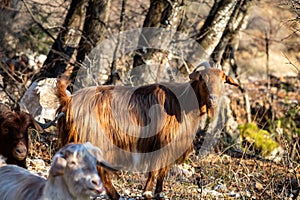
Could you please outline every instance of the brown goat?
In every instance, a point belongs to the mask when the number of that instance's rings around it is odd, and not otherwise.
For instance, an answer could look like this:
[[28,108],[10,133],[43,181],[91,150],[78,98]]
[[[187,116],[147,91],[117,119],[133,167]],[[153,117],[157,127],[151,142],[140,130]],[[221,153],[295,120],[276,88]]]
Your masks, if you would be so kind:
[[[199,127],[202,118],[206,113],[210,118],[216,114],[218,99],[222,95],[224,83],[238,86],[231,77],[227,76],[220,69],[208,68],[200,71],[196,70],[190,74],[190,81],[186,83],[169,83],[153,84],[139,87],[111,86],[88,87],[80,90],[71,96],[66,95],[66,89],[69,83],[66,76],[59,77],[57,84],[58,94],[61,105],[57,112],[65,112],[65,117],[58,119],[59,142],[63,145],[72,142],[83,142],[88,141],[99,147],[103,152],[104,159],[116,166],[123,166],[123,170],[148,172],[148,178],[144,190],[144,196],[150,199],[155,178],[157,180],[155,194],[158,198],[163,189],[163,180],[170,167],[174,164],[182,163],[192,150],[192,142]],[[108,173],[100,167],[99,172],[108,196],[112,199],[118,199],[119,195],[113,186]]]
[[26,159],[28,152],[29,129],[34,128],[41,132],[41,128],[30,114],[22,112],[9,110],[4,104],[0,104],[0,152],[7,160],[7,164],[15,164],[21,167],[26,168]]

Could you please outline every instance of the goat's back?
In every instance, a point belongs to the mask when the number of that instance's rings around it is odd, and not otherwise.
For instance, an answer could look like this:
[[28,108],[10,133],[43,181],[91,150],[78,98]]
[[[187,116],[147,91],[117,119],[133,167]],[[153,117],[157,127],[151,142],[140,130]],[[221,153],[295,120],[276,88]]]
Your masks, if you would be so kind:
[[37,200],[41,196],[43,188],[44,185],[46,180],[43,178],[36,175],[31,174],[30,172],[20,167],[13,165],[7,165],[0,167],[0,198],[3,200],[16,200],[20,199],[25,200]]
[[[137,87],[113,86],[104,86],[84,88],[68,98],[64,94],[60,95],[62,106],[60,111],[66,112],[65,123],[62,118],[58,124],[60,139],[62,144],[73,142],[84,142],[88,141],[100,147],[103,151],[105,159],[112,163],[119,165],[126,163],[133,163],[130,169],[139,164],[144,163],[144,167],[152,168],[161,165],[161,162],[172,163],[177,161],[168,158],[179,158],[186,150],[190,151],[190,147],[199,122],[193,119],[195,116],[191,117],[181,110],[180,103],[174,92],[163,85],[159,84]],[[65,89],[65,87],[57,87],[60,88]]]

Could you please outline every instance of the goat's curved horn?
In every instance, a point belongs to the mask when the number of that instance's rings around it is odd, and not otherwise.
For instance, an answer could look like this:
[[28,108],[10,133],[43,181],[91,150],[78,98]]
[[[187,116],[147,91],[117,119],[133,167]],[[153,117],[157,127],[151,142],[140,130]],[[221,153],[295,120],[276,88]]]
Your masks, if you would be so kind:
[[65,115],[63,112],[60,112],[55,118],[55,119],[51,121],[46,123],[42,123],[37,121],[37,122],[42,129],[44,130],[52,126],[56,126],[56,121],[61,117]]
[[211,68],[211,66],[209,62],[208,61],[204,61],[198,65],[194,70],[194,73],[196,71],[200,71],[204,70],[208,68]]
[[97,165],[106,169],[109,171],[114,172],[116,172],[121,170],[121,167],[112,166],[112,165],[107,162],[103,160],[99,161],[98,159],[97,161]]
[[222,65],[218,63],[216,64],[216,68],[222,70]]

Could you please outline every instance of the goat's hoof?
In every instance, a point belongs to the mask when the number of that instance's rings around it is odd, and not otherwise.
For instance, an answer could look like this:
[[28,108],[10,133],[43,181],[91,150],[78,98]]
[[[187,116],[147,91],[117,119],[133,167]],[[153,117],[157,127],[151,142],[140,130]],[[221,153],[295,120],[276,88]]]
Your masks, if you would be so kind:
[[158,193],[157,192],[154,196],[156,200],[163,200],[167,199],[166,195],[162,192]]
[[152,199],[153,197],[152,192],[150,191],[146,191],[143,193],[143,197],[146,199]]

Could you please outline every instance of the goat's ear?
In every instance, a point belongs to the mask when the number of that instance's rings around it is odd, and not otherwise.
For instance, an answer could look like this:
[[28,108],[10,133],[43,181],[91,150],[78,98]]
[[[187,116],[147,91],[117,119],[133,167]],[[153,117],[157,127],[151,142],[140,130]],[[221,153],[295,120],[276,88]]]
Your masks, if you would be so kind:
[[97,165],[102,167],[112,172],[115,172],[120,170],[120,167],[117,167],[113,166],[106,161],[104,159],[102,155],[102,151],[97,147],[92,145],[90,142],[86,142],[84,145],[88,151],[97,161]]
[[2,103],[0,103],[0,113],[2,114],[3,113],[10,112],[10,110],[8,106]]
[[64,174],[64,170],[67,164],[67,162],[63,157],[59,156],[57,156],[53,161],[52,165],[49,172],[49,175],[53,177],[59,176]]
[[43,129],[36,120],[33,119],[33,125],[36,130],[40,133],[43,133],[45,131]]
[[234,81],[232,77],[228,76],[226,76],[225,81],[225,83],[227,83],[231,85],[233,85],[239,87],[239,84]]
[[[38,123],[33,117],[33,116],[28,113],[24,113],[24,115],[27,117],[25,118],[27,122],[26,122],[30,127],[35,129],[40,133],[44,132],[43,131],[42,127],[38,124]],[[19,112],[22,113],[24,112]]]
[[189,76],[190,80],[201,80],[202,78],[202,77],[199,71],[193,71]]

